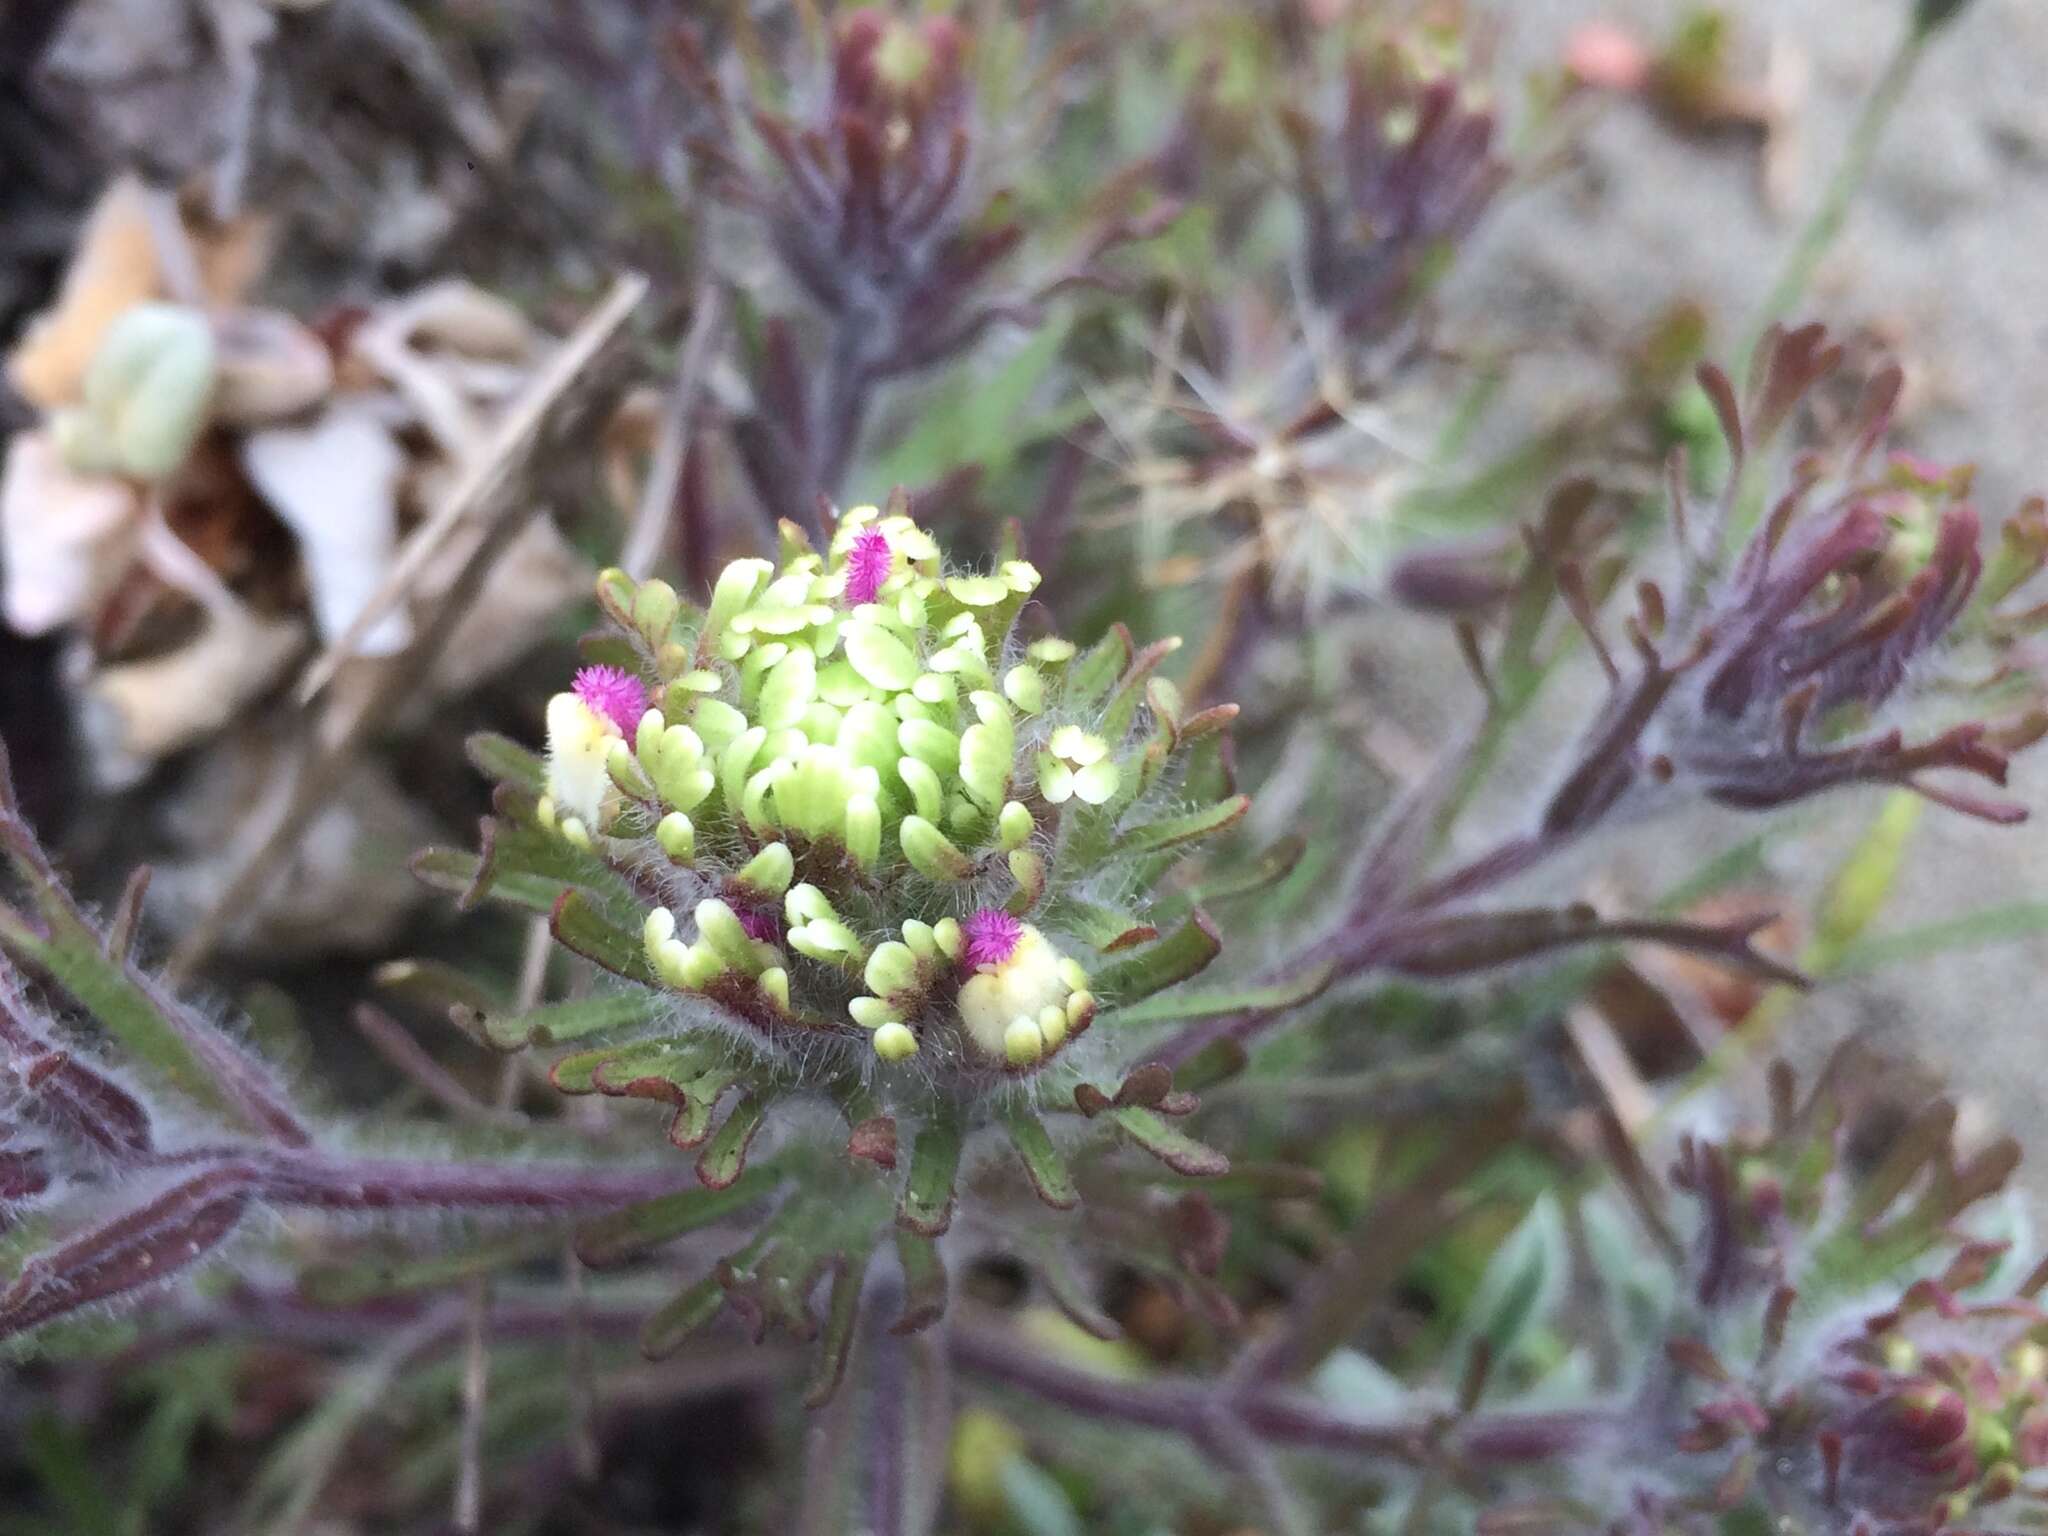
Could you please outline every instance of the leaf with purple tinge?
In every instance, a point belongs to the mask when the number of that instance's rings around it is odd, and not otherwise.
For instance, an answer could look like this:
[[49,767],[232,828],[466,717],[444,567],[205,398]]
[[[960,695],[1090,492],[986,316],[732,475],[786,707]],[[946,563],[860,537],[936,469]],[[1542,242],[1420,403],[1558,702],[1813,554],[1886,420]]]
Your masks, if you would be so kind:
[[239,1224],[252,1192],[251,1172],[241,1165],[214,1165],[190,1172],[129,1206],[125,1211],[31,1256],[0,1300],[0,1337],[18,1333],[89,1305],[133,1298],[215,1255]]

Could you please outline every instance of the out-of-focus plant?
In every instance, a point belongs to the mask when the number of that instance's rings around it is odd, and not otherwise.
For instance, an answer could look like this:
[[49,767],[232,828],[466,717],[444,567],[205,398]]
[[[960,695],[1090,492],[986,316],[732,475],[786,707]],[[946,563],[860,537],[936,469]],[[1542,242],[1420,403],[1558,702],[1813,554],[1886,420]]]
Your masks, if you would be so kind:
[[[1048,233],[1017,218],[1007,181],[1033,150],[978,86],[974,44],[998,45],[1008,34],[995,24],[979,39],[950,16],[911,21],[860,9],[835,22],[825,81],[797,80],[798,99],[778,108],[753,99],[746,85],[730,86],[690,31],[678,31],[679,72],[705,124],[687,142],[705,188],[739,217],[737,229],[711,228],[705,253],[712,280],[735,289],[747,399],[734,414],[731,433],[747,479],[767,519],[810,521],[820,498],[836,497],[886,390],[951,364],[1000,329],[1031,331],[1048,323],[1047,303],[1064,290],[1102,280],[1108,252],[1157,230],[1175,209],[1156,197],[1150,210],[1093,205],[1065,250],[1047,250]],[[763,254],[780,282],[764,282]]]
[[[1427,372],[1434,288],[1509,176],[1496,105],[1478,82],[1476,30],[1449,6],[1420,23],[1372,16],[1238,40],[1258,72],[1208,70],[1195,79],[1168,147],[1158,156],[1159,175],[1192,202],[1180,268],[1188,286],[1158,327],[1158,377],[1123,394],[1111,427],[1136,445],[1129,471],[1143,550],[1165,583],[1222,584],[1229,627],[1324,610],[1333,600],[1385,592],[1399,557],[1449,530],[1423,503],[1452,489],[1438,450],[1472,425],[1428,420],[1412,409],[1417,374]],[[1219,681],[1229,661],[1219,649],[1196,682]]]

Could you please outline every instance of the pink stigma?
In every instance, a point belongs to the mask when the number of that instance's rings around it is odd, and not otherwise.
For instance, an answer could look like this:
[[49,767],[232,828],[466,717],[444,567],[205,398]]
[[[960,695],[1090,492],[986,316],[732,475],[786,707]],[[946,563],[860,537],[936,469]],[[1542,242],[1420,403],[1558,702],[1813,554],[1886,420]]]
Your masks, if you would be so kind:
[[617,667],[598,665],[583,668],[576,673],[571,690],[584,704],[616,725],[623,736],[631,738],[648,706],[647,690],[640,679]]
[[1017,917],[1000,908],[982,908],[971,915],[961,924],[965,939],[964,960],[969,969],[1002,964],[1010,959],[1022,938],[1023,926]]
[[893,562],[893,552],[885,535],[873,528],[862,531],[856,538],[847,556],[845,566],[847,578],[845,593],[849,606],[872,602],[890,573]]
[[760,943],[779,944],[783,936],[780,923],[771,911],[750,909],[742,907],[736,913],[743,929],[750,939]]

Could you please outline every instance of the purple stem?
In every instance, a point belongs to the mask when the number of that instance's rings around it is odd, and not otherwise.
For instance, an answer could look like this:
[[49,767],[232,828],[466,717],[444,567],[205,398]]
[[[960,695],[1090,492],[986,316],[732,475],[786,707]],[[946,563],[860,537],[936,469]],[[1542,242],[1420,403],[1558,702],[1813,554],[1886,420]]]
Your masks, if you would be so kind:
[[1600,1408],[1456,1416],[1440,1413],[1368,1420],[1341,1414],[1307,1393],[1251,1383],[1230,1388],[1178,1376],[1132,1381],[1065,1366],[1043,1352],[1018,1345],[1003,1329],[957,1321],[948,1332],[953,1359],[975,1374],[1025,1392],[1077,1414],[1181,1435],[1200,1442],[1236,1427],[1276,1447],[1423,1466],[1432,1463],[1443,1450],[1469,1461],[1504,1463],[1546,1460],[1593,1446],[1618,1427],[1622,1409]]

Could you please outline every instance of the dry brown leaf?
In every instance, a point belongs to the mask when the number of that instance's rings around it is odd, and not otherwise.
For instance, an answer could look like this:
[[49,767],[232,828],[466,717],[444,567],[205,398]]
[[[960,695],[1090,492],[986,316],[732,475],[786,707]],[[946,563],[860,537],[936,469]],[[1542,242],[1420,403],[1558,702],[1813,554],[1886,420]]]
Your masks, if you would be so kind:
[[9,444],[0,478],[0,561],[4,561],[4,615],[9,626],[21,634],[43,634],[84,617],[115,582],[130,559],[142,508],[140,494],[127,482],[109,477],[74,474],[65,464],[49,432],[36,430],[16,434]]
[[251,701],[276,684],[302,646],[305,631],[297,620],[263,618],[238,605],[209,609],[201,631],[188,645],[164,655],[103,670],[87,681],[81,721],[90,749],[87,756],[105,783],[133,783],[153,762],[215,734]]
[[335,372],[331,356],[319,337],[289,314],[277,310],[242,309],[215,318],[218,373],[212,403],[212,420],[226,426],[268,425],[302,413],[321,401],[333,388]]
[[30,324],[9,360],[8,377],[25,399],[46,410],[77,402],[86,372],[109,325],[126,309],[160,295],[160,272],[145,188],[135,177],[122,177],[110,185],[86,222],[54,305]]
[[[383,581],[396,549],[399,484],[405,468],[404,456],[391,435],[364,404],[341,403],[306,426],[275,427],[249,436],[241,446],[242,462],[256,488],[298,539],[316,625],[322,637],[330,641],[345,632]],[[394,608],[381,616],[357,642],[358,655],[394,656],[410,642],[412,629],[405,612]]]

